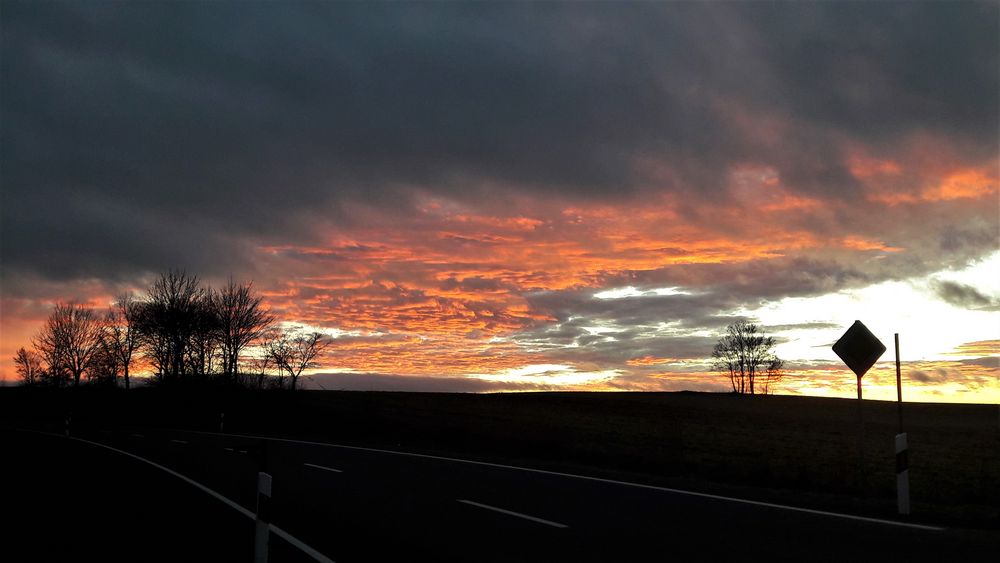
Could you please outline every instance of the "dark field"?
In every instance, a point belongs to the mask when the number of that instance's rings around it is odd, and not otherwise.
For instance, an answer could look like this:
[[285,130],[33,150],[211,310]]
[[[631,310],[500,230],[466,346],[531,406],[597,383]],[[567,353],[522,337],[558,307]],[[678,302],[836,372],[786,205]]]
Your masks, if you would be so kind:
[[[225,432],[292,437],[468,458],[622,479],[802,506],[887,517],[895,515],[895,461],[893,443],[897,423],[895,402],[864,401],[865,432],[864,471],[859,471],[857,403],[853,400],[779,396],[753,397],[698,393],[545,393],[489,395],[303,391],[293,393],[203,392],[138,389],[127,393],[82,389],[77,392],[0,388],[0,424],[6,427],[26,427],[61,431],[65,414],[72,411],[73,425],[90,429],[155,427],[218,431],[220,413],[225,412]],[[903,406],[910,447],[910,474],[914,520],[966,527],[1000,528],[1000,416],[997,405],[907,404]]]

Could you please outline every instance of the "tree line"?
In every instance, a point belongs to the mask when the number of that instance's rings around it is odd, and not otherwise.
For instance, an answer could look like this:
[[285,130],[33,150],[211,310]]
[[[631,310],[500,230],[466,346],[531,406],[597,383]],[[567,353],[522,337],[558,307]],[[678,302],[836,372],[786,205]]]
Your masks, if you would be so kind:
[[[263,297],[254,292],[251,282],[237,283],[231,278],[220,290],[203,285],[197,277],[180,270],[162,273],[139,297],[131,293],[119,294],[104,313],[74,302],[58,302],[28,349],[21,346],[13,359],[22,384],[60,387],[87,384],[131,387],[133,367],[140,365],[152,372],[153,383],[164,383],[217,375],[222,381],[257,388],[290,386],[294,391],[304,370],[314,367],[329,343],[321,334],[279,330],[274,316],[263,306]],[[782,377],[783,361],[774,354],[775,338],[765,335],[760,326],[743,319],[729,325],[713,350],[713,368],[728,376],[734,394],[768,394]]]
[[214,376],[230,383],[259,388],[286,386],[286,377],[293,391],[304,370],[314,366],[329,343],[321,334],[283,331],[276,326],[276,317],[263,306],[263,298],[254,291],[251,282],[237,283],[232,278],[219,290],[203,285],[197,276],[174,270],[162,274],[140,295],[125,293],[118,295],[105,312],[73,302],[58,302],[28,348],[21,347],[13,359],[23,385],[65,387],[86,384],[131,387],[134,368],[142,365],[152,372],[152,383],[164,383]]

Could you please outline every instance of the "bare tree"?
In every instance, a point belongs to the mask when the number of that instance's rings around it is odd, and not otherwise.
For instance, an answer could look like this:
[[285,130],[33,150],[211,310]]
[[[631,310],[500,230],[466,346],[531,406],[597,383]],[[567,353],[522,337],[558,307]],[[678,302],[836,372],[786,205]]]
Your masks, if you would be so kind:
[[288,372],[290,378],[292,391],[296,389],[298,379],[304,370],[310,367],[316,367],[315,359],[328,347],[328,341],[324,340],[322,334],[314,332],[309,334],[292,337],[284,336],[277,341],[271,348],[273,358],[280,369]]
[[775,356],[767,366],[765,378],[763,384],[763,393],[768,394],[773,390],[772,386],[776,384],[782,380],[784,376],[782,369],[785,363],[780,359]]
[[33,350],[27,350],[21,346],[17,351],[13,359],[15,364],[16,371],[24,385],[34,385],[40,383],[44,375],[44,369],[40,354]]
[[133,358],[141,343],[139,331],[141,319],[141,305],[130,292],[119,295],[107,314],[104,343],[107,353],[114,357],[116,364],[120,367],[126,390],[130,388],[130,368],[133,362]]
[[32,338],[32,347],[42,360],[44,366],[38,382],[45,385],[59,387],[66,385],[70,380],[70,376],[63,363],[60,357],[61,350],[58,346],[54,345],[54,339],[46,338],[46,331],[42,330]]
[[278,369],[277,384],[278,388],[284,388],[284,375],[285,371],[291,371],[290,367],[293,362],[293,349],[290,336],[283,335],[272,339],[267,343],[266,353],[272,359],[274,366]]
[[262,354],[253,356],[246,359],[246,371],[244,383],[247,387],[258,389],[265,389],[269,371],[274,365],[274,361],[272,356],[266,352]]
[[98,384],[112,387],[116,387],[119,374],[122,372],[122,364],[119,356],[113,348],[106,334],[102,338],[100,346],[91,359],[89,367],[87,371],[87,379],[92,384]]
[[162,381],[163,377],[168,373],[170,363],[171,351],[169,335],[159,325],[157,308],[146,302],[141,302],[138,308],[138,323],[140,348],[145,359],[153,369],[155,378]]
[[36,347],[49,362],[49,367],[54,376],[61,370],[65,370],[72,379],[74,386],[78,386],[83,373],[90,368],[92,359],[101,347],[102,335],[102,326],[93,310],[74,303],[58,303],[35,340]]
[[262,297],[254,294],[251,283],[237,284],[231,277],[226,286],[215,294],[214,300],[216,313],[218,317],[220,340],[223,364],[223,373],[234,377],[239,367],[239,357],[242,350],[262,336],[274,321],[274,317],[262,307]]
[[219,350],[221,337],[219,317],[215,309],[215,292],[208,287],[197,301],[190,317],[191,327],[191,338],[186,350],[187,355],[186,364],[189,372],[193,374],[206,375],[212,373]]
[[[712,356],[714,360],[713,368],[726,374],[729,378],[733,392],[741,394],[754,394],[759,390],[767,394],[771,389],[771,384],[781,378],[782,361],[773,353],[776,342],[773,337],[766,336],[759,326],[746,320],[740,320],[727,326],[725,335],[721,337],[715,346]],[[761,377],[764,384],[759,385]]]
[[271,384],[281,383],[279,379],[269,377],[272,369],[276,368],[281,369],[276,363],[272,350],[278,338],[278,329],[271,328],[261,335],[255,348],[254,353],[244,360],[247,376],[243,381],[246,386],[257,389],[265,389]]
[[160,275],[148,290],[148,301],[144,304],[140,316],[140,331],[149,357],[160,377],[167,376],[177,377],[188,372],[189,347],[197,324],[194,320],[198,313],[206,291],[201,288],[198,278],[183,271],[171,271]]

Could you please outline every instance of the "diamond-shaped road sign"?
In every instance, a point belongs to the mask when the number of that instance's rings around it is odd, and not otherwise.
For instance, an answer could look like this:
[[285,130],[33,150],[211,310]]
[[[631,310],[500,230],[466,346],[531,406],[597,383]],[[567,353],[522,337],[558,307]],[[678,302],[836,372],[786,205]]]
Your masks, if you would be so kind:
[[833,346],[833,350],[857,376],[859,381],[886,350],[885,346],[871,333],[867,327],[858,320],[853,324]]

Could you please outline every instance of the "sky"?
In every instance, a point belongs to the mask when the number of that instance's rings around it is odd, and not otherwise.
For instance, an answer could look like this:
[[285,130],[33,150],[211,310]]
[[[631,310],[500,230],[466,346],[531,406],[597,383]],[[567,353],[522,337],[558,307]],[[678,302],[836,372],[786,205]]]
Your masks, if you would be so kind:
[[728,323],[752,318],[778,339],[787,374],[777,393],[852,397],[856,381],[830,347],[855,320],[864,321],[889,349],[864,380],[867,398],[894,399],[893,334],[899,332],[905,399],[1000,403],[1000,4],[993,2],[307,3],[5,2],[1,5],[0,110],[0,377],[13,381],[12,354],[36,332],[56,301],[75,300],[102,308],[121,290],[142,290],[159,272],[180,267],[214,285],[231,276],[252,281],[285,328],[327,333],[333,343],[308,385],[325,388],[454,391],[607,390],[728,391],[728,379],[711,371],[710,350]]

